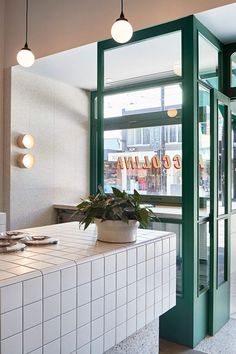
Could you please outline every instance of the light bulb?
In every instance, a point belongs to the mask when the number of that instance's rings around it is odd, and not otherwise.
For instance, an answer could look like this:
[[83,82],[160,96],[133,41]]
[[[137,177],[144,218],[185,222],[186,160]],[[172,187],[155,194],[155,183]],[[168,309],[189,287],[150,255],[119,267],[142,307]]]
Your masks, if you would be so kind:
[[112,26],[111,30],[111,34],[114,40],[119,43],[124,43],[128,42],[131,38],[133,34],[133,29],[131,25],[126,19],[120,18],[116,20]]
[[33,65],[35,60],[35,57],[33,53],[29,48],[25,47],[18,52],[17,57],[17,61],[21,66],[25,67],[29,67]]
[[25,168],[29,169],[32,168],[35,162],[34,156],[29,153],[27,154],[20,154],[17,159],[17,165],[21,168]]
[[20,135],[17,139],[17,145],[21,148],[25,148],[30,149],[34,146],[35,140],[34,142],[34,138],[33,136],[29,134],[24,134],[26,135]]

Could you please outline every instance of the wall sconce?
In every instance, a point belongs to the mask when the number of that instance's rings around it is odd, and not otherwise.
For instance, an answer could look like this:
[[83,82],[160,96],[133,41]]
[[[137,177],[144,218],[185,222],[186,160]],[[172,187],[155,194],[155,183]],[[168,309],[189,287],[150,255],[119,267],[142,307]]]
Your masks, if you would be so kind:
[[34,138],[33,136],[29,134],[24,134],[26,135],[22,135],[18,136],[17,141],[17,143],[18,147],[23,148],[31,149],[34,146],[35,142]]
[[168,112],[167,113],[168,117],[173,118],[175,118],[176,117],[178,113],[177,109],[170,109],[166,111]]
[[29,154],[22,154],[18,155],[17,160],[17,166],[21,168],[32,168],[35,162],[34,156],[32,154],[28,153]]

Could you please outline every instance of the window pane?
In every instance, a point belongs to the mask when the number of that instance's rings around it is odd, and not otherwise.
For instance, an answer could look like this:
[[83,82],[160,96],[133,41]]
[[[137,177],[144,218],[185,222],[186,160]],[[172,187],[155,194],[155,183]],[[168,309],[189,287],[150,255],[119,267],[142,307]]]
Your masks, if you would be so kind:
[[199,85],[199,109],[198,113],[199,127],[199,208],[200,206],[199,214],[200,216],[205,215],[209,215],[210,209],[210,95],[209,90],[205,89],[203,86]]
[[209,227],[209,223],[205,223],[203,224],[199,224],[199,291],[209,287],[209,277],[210,257],[210,240]]
[[219,101],[218,106],[218,214],[224,214],[225,212],[225,168],[226,170],[225,161],[225,110],[225,106],[221,103]]
[[206,39],[201,35],[199,35],[199,78],[211,86],[218,89],[218,49],[215,47]]
[[177,133],[182,126],[176,125],[164,126],[105,131],[104,136],[104,186],[105,192],[111,192],[111,187],[113,186],[132,194],[135,188],[142,194],[147,195],[164,195],[181,196],[182,192],[182,141],[179,139],[181,135]]
[[139,42],[128,44],[104,51],[104,87],[114,87],[123,86],[134,83],[145,82],[162,78],[166,78],[176,76],[181,76],[181,31],[178,31],[147,39]]
[[231,56],[231,87],[236,87],[236,53],[233,53]]
[[232,120],[232,209],[236,209],[236,103],[235,101],[231,103],[232,115],[231,114]]
[[170,85],[163,87],[157,87],[146,89],[127,92],[111,95],[106,95],[104,98],[104,118],[118,117],[125,116],[129,116],[134,114],[138,114],[155,112],[166,111],[166,117],[175,117],[179,113],[175,110],[182,108],[182,90],[179,84],[174,85]]
[[218,285],[222,284],[225,280],[225,220],[219,220],[218,223]]

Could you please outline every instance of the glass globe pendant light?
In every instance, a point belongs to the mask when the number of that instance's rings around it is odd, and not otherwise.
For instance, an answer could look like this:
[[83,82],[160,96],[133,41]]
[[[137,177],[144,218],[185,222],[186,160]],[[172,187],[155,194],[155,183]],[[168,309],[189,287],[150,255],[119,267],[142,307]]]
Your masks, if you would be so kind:
[[111,31],[112,38],[117,42],[120,43],[124,43],[128,42],[131,38],[133,34],[133,29],[131,25],[125,17],[124,15],[123,8],[123,0],[121,0],[121,10],[120,17],[116,20],[112,26]]
[[33,53],[28,46],[28,0],[26,0],[26,41],[24,47],[18,52],[17,57],[17,61],[21,66],[25,67],[29,67],[33,65],[35,60],[35,57]]

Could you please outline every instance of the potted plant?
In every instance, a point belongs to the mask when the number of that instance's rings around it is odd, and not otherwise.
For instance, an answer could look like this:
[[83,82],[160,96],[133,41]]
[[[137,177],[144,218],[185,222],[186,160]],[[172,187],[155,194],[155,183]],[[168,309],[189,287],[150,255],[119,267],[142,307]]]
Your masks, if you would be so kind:
[[152,210],[140,206],[141,196],[135,189],[133,195],[129,195],[124,190],[123,192],[116,188],[112,187],[113,194],[106,194],[100,186],[96,195],[90,195],[88,199],[84,199],[81,203],[77,205],[77,210],[74,214],[80,214],[80,224],[84,224],[84,230],[92,223],[95,222],[97,229],[97,236],[100,241],[119,243],[129,242],[133,242],[136,240],[137,232],[139,225],[146,227],[153,216]]

